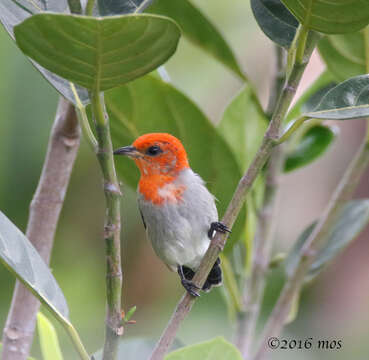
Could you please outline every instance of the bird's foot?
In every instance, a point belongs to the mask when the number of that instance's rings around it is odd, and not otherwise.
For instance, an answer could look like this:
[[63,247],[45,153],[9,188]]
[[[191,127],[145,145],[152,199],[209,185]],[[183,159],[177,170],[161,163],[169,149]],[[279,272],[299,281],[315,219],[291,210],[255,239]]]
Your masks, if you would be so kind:
[[191,281],[186,279],[181,279],[181,282],[183,286],[190,295],[195,297],[199,297],[200,295],[197,291],[201,289]]
[[208,236],[211,240],[214,236],[214,232],[227,233],[231,233],[231,230],[225,225],[221,222],[217,221],[218,222],[212,222],[210,226],[210,228],[208,232]]

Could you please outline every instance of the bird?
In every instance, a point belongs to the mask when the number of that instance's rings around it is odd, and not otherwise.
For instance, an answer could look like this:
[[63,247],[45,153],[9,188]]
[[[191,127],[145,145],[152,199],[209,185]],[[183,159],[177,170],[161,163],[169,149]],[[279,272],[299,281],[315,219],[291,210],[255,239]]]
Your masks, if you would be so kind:
[[222,272],[219,257],[215,262],[202,289],[195,285],[192,280],[216,232],[225,233],[232,232],[219,220],[214,196],[210,193],[201,177],[193,171],[190,167],[186,151],[180,140],[168,133],[149,133],[140,136],[130,145],[119,148],[114,151],[114,155],[124,155],[134,160],[140,172],[140,178],[137,191],[138,197],[138,205],[147,235],[157,256],[165,263],[170,270],[178,272],[182,285],[191,296],[200,296],[199,290],[208,292],[211,288],[222,285]]

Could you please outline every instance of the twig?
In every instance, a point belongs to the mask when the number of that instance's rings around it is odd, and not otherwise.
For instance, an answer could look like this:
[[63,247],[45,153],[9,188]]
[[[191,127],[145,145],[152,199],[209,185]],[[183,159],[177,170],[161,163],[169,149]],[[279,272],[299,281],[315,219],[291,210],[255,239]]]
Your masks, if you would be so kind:
[[109,122],[103,108],[103,103],[98,90],[90,93],[92,109],[95,122],[98,145],[98,151],[97,155],[103,175],[104,183],[104,191],[106,202],[106,215],[104,235],[106,246],[107,278],[107,305],[106,328],[105,341],[103,355],[103,360],[112,360],[116,359],[117,355],[119,339],[123,332],[121,313],[121,302],[122,280],[121,264],[120,245],[120,199],[121,193],[114,165],[112,144],[111,139]]
[[[235,344],[238,348],[245,359],[247,359],[250,352],[259,314],[265,286],[266,278],[266,273],[270,259],[270,252],[274,236],[276,200],[276,195],[278,187],[277,182],[283,156],[283,150],[278,146],[273,152],[269,161],[266,173],[266,181],[264,199],[262,208],[258,217],[258,226],[254,243],[255,244],[252,259],[252,265],[249,279],[247,279],[244,288],[242,303],[242,311],[237,314],[237,329],[235,339]],[[276,105],[277,96],[280,92],[283,86],[285,74],[284,69],[284,50],[275,44],[276,62],[276,67],[274,80],[273,80],[267,109],[267,113],[272,114]]]
[[277,302],[271,314],[262,334],[258,349],[252,360],[261,360],[265,358],[267,354],[267,341],[270,337],[279,335],[286,321],[294,296],[300,291],[305,275],[309,269],[325,239],[325,236],[334,222],[337,216],[355,188],[362,174],[366,168],[369,162],[369,139],[365,139],[361,145],[357,153],[347,169],[340,182],[333,194],[331,199],[319,221],[311,234],[300,251],[298,264],[295,270],[288,278],[284,286]]
[[[76,115],[73,105],[63,98],[60,98],[58,107],[48,146],[45,162],[36,192],[31,203],[26,235],[38,251],[45,262],[49,262],[55,232],[70,176],[79,146],[80,132]],[[13,296],[11,307],[3,334],[3,340],[2,360],[25,360],[30,350],[32,342],[37,312],[39,308],[39,301],[17,280]]]
[[[232,227],[252,185],[257,176],[269,157],[275,144],[279,137],[280,126],[287,112],[305,68],[315,45],[315,41],[310,41],[306,49],[303,62],[294,64],[279,99],[274,113],[268,128],[264,136],[262,143],[251,164],[239,183],[231,201],[222,220],[227,227],[232,228]],[[180,301],[175,310],[168,324],[154,350],[150,358],[152,360],[161,360],[164,356],[173,342],[177,331],[182,321],[191,309],[195,299],[188,294],[185,294]],[[226,240],[226,235],[218,233],[212,241],[193,279],[194,284],[201,288],[205,281],[220,252],[223,250]]]

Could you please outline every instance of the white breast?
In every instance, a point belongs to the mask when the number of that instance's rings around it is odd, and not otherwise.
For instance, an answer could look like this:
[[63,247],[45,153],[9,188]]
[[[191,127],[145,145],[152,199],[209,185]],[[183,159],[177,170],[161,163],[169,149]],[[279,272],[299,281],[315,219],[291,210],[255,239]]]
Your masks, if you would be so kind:
[[[145,200],[140,192],[138,197],[139,207],[142,213],[146,223],[148,236],[158,257],[175,271],[178,265],[185,265],[196,271],[209,245],[208,231],[211,223],[218,220],[218,216],[214,198],[209,192],[205,186],[201,178],[190,169],[185,169],[180,174],[175,182],[166,185],[157,192],[165,199],[162,205],[153,205],[152,202]],[[172,200],[173,188],[180,187],[184,189],[180,201]]]

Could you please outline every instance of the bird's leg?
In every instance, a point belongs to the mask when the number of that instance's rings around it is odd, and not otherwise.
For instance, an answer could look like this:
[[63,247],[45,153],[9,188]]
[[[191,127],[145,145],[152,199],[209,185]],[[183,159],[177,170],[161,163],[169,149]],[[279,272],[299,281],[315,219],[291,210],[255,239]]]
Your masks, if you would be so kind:
[[183,286],[189,294],[195,297],[199,297],[201,295],[196,291],[200,289],[199,287],[195,285],[192,281],[186,279],[185,275],[184,275],[182,266],[178,265],[177,270],[180,277],[181,278],[181,282]]
[[210,226],[210,228],[208,232],[208,237],[212,240],[214,236],[214,232],[227,233],[225,232],[231,233],[231,230],[225,225],[221,222],[217,221],[218,222],[212,222]]

